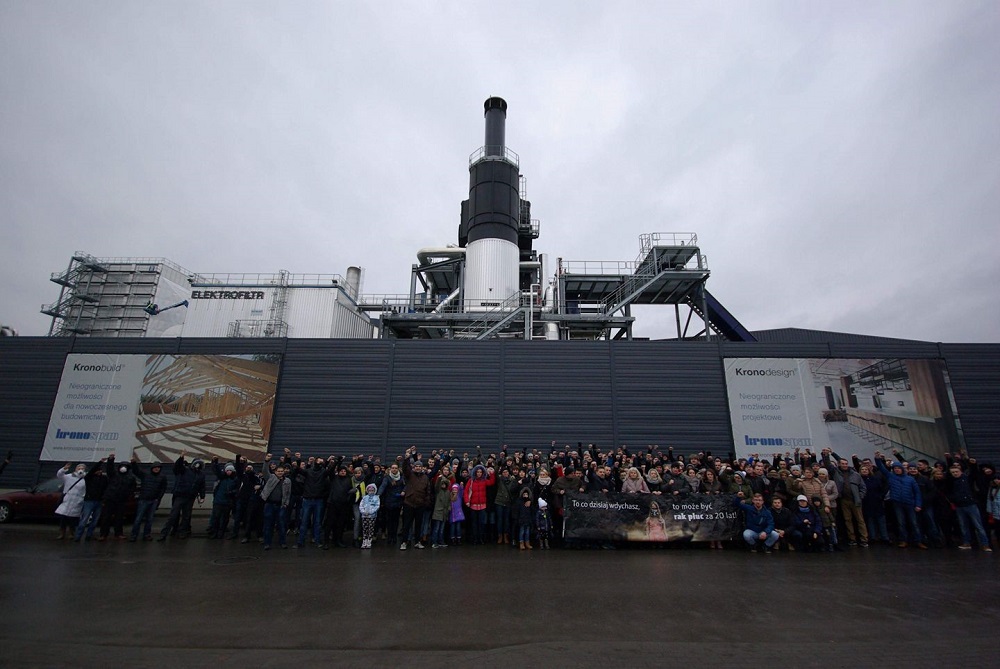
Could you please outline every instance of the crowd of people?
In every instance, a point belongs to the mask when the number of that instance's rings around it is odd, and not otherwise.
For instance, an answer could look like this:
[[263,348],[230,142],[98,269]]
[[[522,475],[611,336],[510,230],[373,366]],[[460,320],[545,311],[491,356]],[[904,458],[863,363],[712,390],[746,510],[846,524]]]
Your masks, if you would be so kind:
[[[1000,478],[991,463],[980,463],[966,453],[946,454],[941,462],[907,461],[897,451],[892,462],[878,451],[873,458],[842,457],[829,449],[722,458],[708,452],[686,455],[652,446],[632,451],[626,446],[605,450],[594,445],[557,448],[554,442],[547,450],[502,448],[487,454],[478,446],[471,452],[432,450],[425,455],[414,445],[387,463],[374,455],[306,457],[288,450],[257,465],[241,457],[223,464],[215,457],[210,462],[215,479],[207,538],[263,544],[263,548],[371,548],[380,544],[404,550],[466,545],[505,544],[524,550],[562,545],[615,547],[614,542],[574,543],[562,537],[567,493],[646,495],[685,499],[689,494],[728,495],[743,511],[743,531],[737,536],[704,542],[669,542],[673,545],[705,544],[708,548],[744,547],[752,551],[830,552],[882,543],[905,548],[951,547],[992,552],[991,541],[1000,541]],[[206,500],[206,463],[182,452],[167,475],[164,465],[115,461],[113,454],[92,465],[67,463],[56,475],[63,481],[63,499],[56,512],[60,522],[59,539],[153,541],[153,517],[169,487],[171,495],[170,511],[155,537],[160,542],[191,536],[193,506]],[[130,498],[136,498],[135,518],[127,535],[124,516]]]

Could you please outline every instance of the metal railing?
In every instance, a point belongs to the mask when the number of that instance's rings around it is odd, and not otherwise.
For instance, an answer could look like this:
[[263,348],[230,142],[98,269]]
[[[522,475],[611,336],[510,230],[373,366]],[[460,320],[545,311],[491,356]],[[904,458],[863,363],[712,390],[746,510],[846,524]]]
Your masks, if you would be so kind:
[[346,281],[342,274],[297,274],[276,272],[278,273],[235,273],[201,274],[191,279],[191,285],[195,287],[214,286],[314,286],[320,287],[329,286],[346,286]]
[[478,162],[485,160],[503,160],[519,167],[519,158],[518,154],[506,147],[488,146],[483,146],[470,154],[469,161],[470,166]]
[[525,297],[525,293],[517,292],[509,297],[492,310],[483,313],[482,317],[475,321],[465,328],[455,333],[454,338],[459,339],[477,339],[491,329],[504,326],[513,319],[522,308]]

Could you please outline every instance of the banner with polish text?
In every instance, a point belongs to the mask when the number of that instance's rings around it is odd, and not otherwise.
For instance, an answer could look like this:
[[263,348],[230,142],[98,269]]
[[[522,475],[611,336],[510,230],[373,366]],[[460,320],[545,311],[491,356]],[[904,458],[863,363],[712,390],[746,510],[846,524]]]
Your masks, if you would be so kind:
[[730,540],[737,536],[742,527],[743,518],[734,496],[694,494],[671,496],[651,494],[626,494],[568,493],[565,500],[564,535],[565,539],[608,541],[661,542],[684,540],[701,541]]

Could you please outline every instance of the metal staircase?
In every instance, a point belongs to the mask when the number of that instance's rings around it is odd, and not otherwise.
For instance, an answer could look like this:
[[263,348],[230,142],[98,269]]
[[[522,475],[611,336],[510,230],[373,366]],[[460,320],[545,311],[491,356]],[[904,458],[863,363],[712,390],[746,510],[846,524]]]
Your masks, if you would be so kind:
[[481,340],[489,338],[500,331],[523,314],[522,299],[521,292],[512,295],[492,310],[483,314],[483,316],[463,329],[454,333],[453,339],[476,340]]

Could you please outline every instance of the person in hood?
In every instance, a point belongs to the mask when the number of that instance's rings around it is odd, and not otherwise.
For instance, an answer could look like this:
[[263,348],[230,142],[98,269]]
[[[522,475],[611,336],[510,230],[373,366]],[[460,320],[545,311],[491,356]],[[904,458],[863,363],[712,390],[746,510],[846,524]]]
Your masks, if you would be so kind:
[[206,494],[206,484],[204,468],[204,461],[196,457],[190,464],[190,469],[194,478],[194,496],[187,501],[182,518],[181,530],[184,533],[178,532],[179,536],[185,537],[189,536],[192,532],[191,518],[195,501],[201,506],[204,502]]
[[204,499],[205,490],[204,476],[201,471],[200,460],[196,460],[190,464],[185,460],[187,453],[184,449],[173,465],[174,483],[172,491],[172,502],[170,514],[160,533],[157,542],[164,542],[172,533],[176,533],[177,538],[186,538],[190,527],[190,517],[195,498]]
[[451,485],[449,479],[444,476],[440,476],[436,479],[435,490],[434,507],[432,513],[431,547],[434,549],[446,547],[444,536],[444,528],[448,525],[451,506]]
[[87,467],[82,462],[73,468],[71,463],[67,463],[64,467],[57,471],[56,476],[62,483],[62,500],[55,512],[59,520],[59,533],[56,539],[61,540],[71,536],[79,522],[85,497],[86,485],[85,477],[87,472]]
[[375,527],[380,505],[380,499],[377,493],[377,486],[369,483],[366,487],[365,494],[359,504],[362,526],[362,549],[371,549],[375,534]]
[[133,497],[136,489],[136,479],[131,474],[127,463],[116,464],[114,454],[108,456],[106,464],[106,470],[108,483],[103,498],[103,507],[98,541],[103,541],[108,538],[112,527],[114,528],[114,535],[117,540],[125,540],[124,527],[125,508],[129,499]]
[[239,483],[235,465],[231,463],[221,466],[217,455],[212,458],[213,469],[217,479],[213,497],[212,512],[208,529],[208,538],[224,539],[226,534],[238,491]]
[[552,526],[551,518],[546,500],[540,497],[537,501],[536,521],[535,525],[536,533],[540,549],[549,549],[549,538]]
[[131,463],[132,474],[140,481],[136,514],[130,535],[129,542],[136,542],[141,527],[143,540],[147,541],[151,540],[151,533],[153,516],[167,488],[167,482],[166,475],[162,473],[162,466],[158,463],[152,464],[148,473],[143,471],[139,464],[138,457],[133,454]]
[[534,518],[531,492],[529,488],[523,488],[520,493],[520,499],[517,509],[517,520],[519,547],[520,551],[532,549],[531,534]]
[[463,507],[463,485],[457,482],[452,484],[449,489],[449,504],[450,540],[452,544],[457,546],[461,544],[463,540],[463,526],[465,519],[465,515]]
[[474,544],[485,544],[487,522],[488,488],[495,486],[496,479],[494,470],[479,464],[473,468],[471,479],[466,484],[465,493],[466,504],[471,512],[472,538]]

